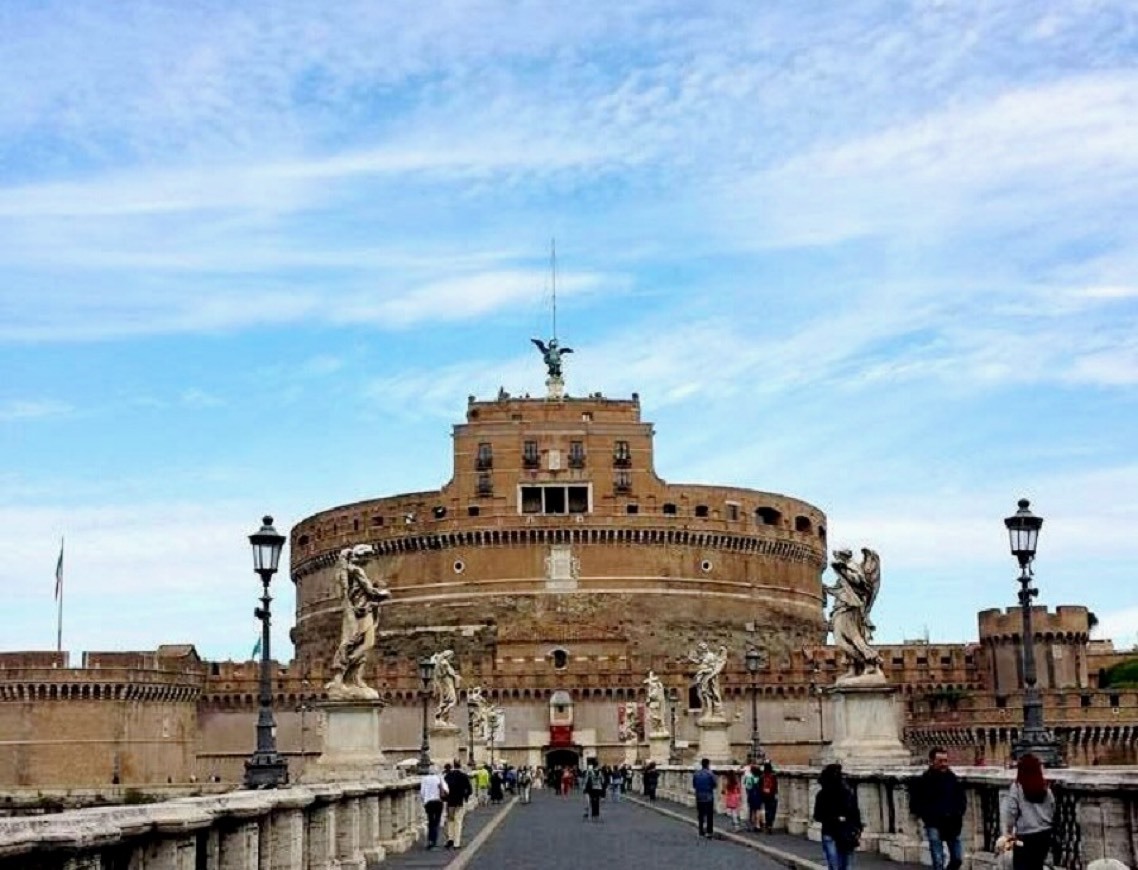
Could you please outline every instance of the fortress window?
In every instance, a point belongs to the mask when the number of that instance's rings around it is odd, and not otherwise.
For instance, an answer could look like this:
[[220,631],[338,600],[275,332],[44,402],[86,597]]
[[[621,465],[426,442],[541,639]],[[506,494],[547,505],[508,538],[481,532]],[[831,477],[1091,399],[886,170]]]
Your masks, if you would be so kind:
[[631,454],[629,442],[624,440],[619,440],[614,443],[614,450],[613,457],[615,467],[629,467],[631,464]]
[[371,525],[375,527],[382,527],[384,524],[384,519],[382,515],[377,515],[372,517]]
[[826,528],[820,525],[817,529],[817,533],[819,538],[824,542],[826,538]]
[[614,491],[617,493],[627,493],[631,492],[632,485],[631,478],[631,474],[627,471],[620,470],[614,474]]
[[694,513],[697,518],[707,518],[709,515],[709,509],[707,505],[696,505]]
[[541,513],[543,504],[542,491],[542,487],[523,487],[522,492],[521,507],[522,513],[528,514]]
[[1120,696],[1117,694],[1112,694],[1109,696],[1109,700],[1111,708],[1118,709],[1120,706]]
[[479,443],[476,461],[476,470],[490,470],[493,466],[493,459],[492,444],[485,442]]
[[447,509],[442,506],[437,506],[432,509],[432,514],[436,520],[440,520],[445,518],[447,513]]
[[582,422],[593,422],[593,416],[592,412],[587,411],[582,413],[581,418]]
[[540,458],[537,441],[531,440],[526,440],[523,445],[523,464],[525,468],[538,468],[540,464]]
[[568,496],[568,505],[569,513],[574,514],[583,514],[589,512],[589,492],[588,487],[582,486],[571,486],[567,488]]
[[729,502],[726,505],[727,520],[736,521],[739,519],[739,503]]
[[797,516],[795,519],[795,531],[803,533],[808,533],[812,531],[812,524],[809,518],[804,516]]
[[568,652],[563,649],[557,649],[552,652],[552,659],[555,669],[562,670],[568,667]]
[[1084,694],[1080,696],[1080,706],[1083,708],[1090,708],[1092,705],[1092,699],[1090,695]]
[[569,452],[569,468],[585,468],[585,458],[584,445],[582,441],[571,441]]
[[359,520],[357,519],[353,519],[353,531],[358,532],[359,530]]
[[626,504],[626,513],[631,515],[639,513],[639,505],[634,503]]
[[771,507],[760,507],[755,512],[756,518],[756,522],[761,525],[776,526],[780,524],[782,515],[778,510]]
[[308,545],[309,541],[309,537],[306,535],[301,535],[297,540],[297,545],[300,547],[304,547]]
[[1006,709],[1008,700],[1006,696],[996,696],[995,701],[997,708],[1002,709]]
[[544,512],[548,514],[562,514],[567,512],[566,507],[566,493],[564,487],[546,487],[544,490]]
[[478,496],[490,496],[493,492],[493,486],[491,474],[487,473],[482,473],[478,474],[477,491]]
[[480,515],[480,507],[477,505],[470,505],[467,509],[467,513],[469,517],[476,517]]
[[673,503],[664,503],[662,506],[662,513],[665,515],[677,515],[677,506]]
[[590,512],[590,492],[587,486],[537,485],[520,487],[520,512],[524,514],[543,514],[550,515],[583,514]]

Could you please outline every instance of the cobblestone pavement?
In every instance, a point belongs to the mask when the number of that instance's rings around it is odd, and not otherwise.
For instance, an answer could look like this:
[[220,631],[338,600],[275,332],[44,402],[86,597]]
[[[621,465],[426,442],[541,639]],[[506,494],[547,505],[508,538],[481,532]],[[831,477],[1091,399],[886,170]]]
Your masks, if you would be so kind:
[[584,867],[613,865],[630,868],[696,868],[703,870],[739,870],[743,867],[773,870],[784,866],[749,848],[723,839],[701,840],[693,826],[630,801],[602,801],[601,822],[583,819],[584,798],[577,793],[565,798],[538,791],[530,805],[516,805],[483,846],[472,855],[466,867],[475,870],[580,870]]

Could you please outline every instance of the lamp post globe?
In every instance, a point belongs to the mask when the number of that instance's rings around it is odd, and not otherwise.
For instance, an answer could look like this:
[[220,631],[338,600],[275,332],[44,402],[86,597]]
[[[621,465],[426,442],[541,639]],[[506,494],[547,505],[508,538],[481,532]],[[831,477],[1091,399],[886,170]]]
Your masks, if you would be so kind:
[[752,762],[758,762],[762,755],[762,750],[757,715],[757,675],[762,663],[762,654],[756,646],[749,646],[745,655],[746,668],[750,676],[751,704],[751,740],[750,753]]
[[261,606],[254,610],[254,615],[261,622],[259,700],[259,709],[256,730],[256,748],[252,757],[245,762],[245,787],[251,789],[274,788],[288,784],[288,762],[277,752],[273,706],[271,663],[271,606],[270,583],[277,570],[285,539],[273,526],[273,517],[266,515],[259,530],[248,537],[253,552],[254,570],[259,576],[262,584]]
[[418,661],[419,674],[422,685],[421,695],[422,703],[422,723],[421,746],[418,767],[418,773],[424,775],[430,772],[431,763],[428,724],[428,706],[431,684],[435,668],[435,661],[429,657],[424,657]]
[[1013,743],[1012,754],[1017,759],[1028,753],[1035,754],[1046,767],[1058,767],[1063,765],[1062,753],[1054,736],[1045,726],[1042,700],[1037,683],[1037,673],[1034,648],[1033,601],[1038,595],[1038,589],[1032,586],[1033,573],[1032,569],[1043,519],[1031,512],[1029,499],[1019,499],[1016,513],[1003,520],[1009,535],[1010,550],[1020,566],[1018,599],[1022,618],[1022,654],[1024,691],[1023,712],[1023,726],[1019,738]]

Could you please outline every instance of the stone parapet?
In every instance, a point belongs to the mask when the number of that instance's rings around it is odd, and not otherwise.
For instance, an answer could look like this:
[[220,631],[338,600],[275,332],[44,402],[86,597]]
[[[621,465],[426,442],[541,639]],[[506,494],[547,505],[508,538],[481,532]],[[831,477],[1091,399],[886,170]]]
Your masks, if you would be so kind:
[[366,782],[258,791],[234,791],[223,795],[172,800],[150,805],[85,809],[32,817],[0,819],[0,870],[27,868],[129,867],[133,870],[243,870],[265,866],[278,870],[309,870],[313,868],[362,868],[389,853],[406,849],[416,838],[422,825],[417,778],[390,783]]
[[[1054,867],[1082,870],[1097,859],[1115,859],[1132,868],[1138,864],[1138,771],[1080,769],[1047,771],[1057,800]],[[922,772],[924,767],[901,767],[846,774],[857,793],[865,827],[861,848],[899,861],[931,864],[922,824],[909,813],[909,789],[911,781]],[[962,835],[965,852],[964,870],[993,870],[997,865],[993,847],[1000,832],[1000,803],[1014,778],[1014,771],[1005,768],[954,768],[963,781],[968,799]],[[786,767],[779,769],[779,804],[774,828],[819,841],[821,833],[811,817],[819,772],[817,767]],[[660,766],[658,797],[694,806],[691,778],[695,768]],[[727,768],[717,768],[717,773],[727,773]]]

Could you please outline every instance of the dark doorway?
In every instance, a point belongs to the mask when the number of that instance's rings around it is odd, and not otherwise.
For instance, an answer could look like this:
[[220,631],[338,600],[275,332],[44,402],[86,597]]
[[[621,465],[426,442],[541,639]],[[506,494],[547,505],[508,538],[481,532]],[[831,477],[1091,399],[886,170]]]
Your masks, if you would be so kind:
[[575,748],[557,748],[547,750],[545,754],[545,764],[546,770],[551,770],[554,766],[563,768],[568,767],[575,771],[578,767],[580,759],[580,752]]

